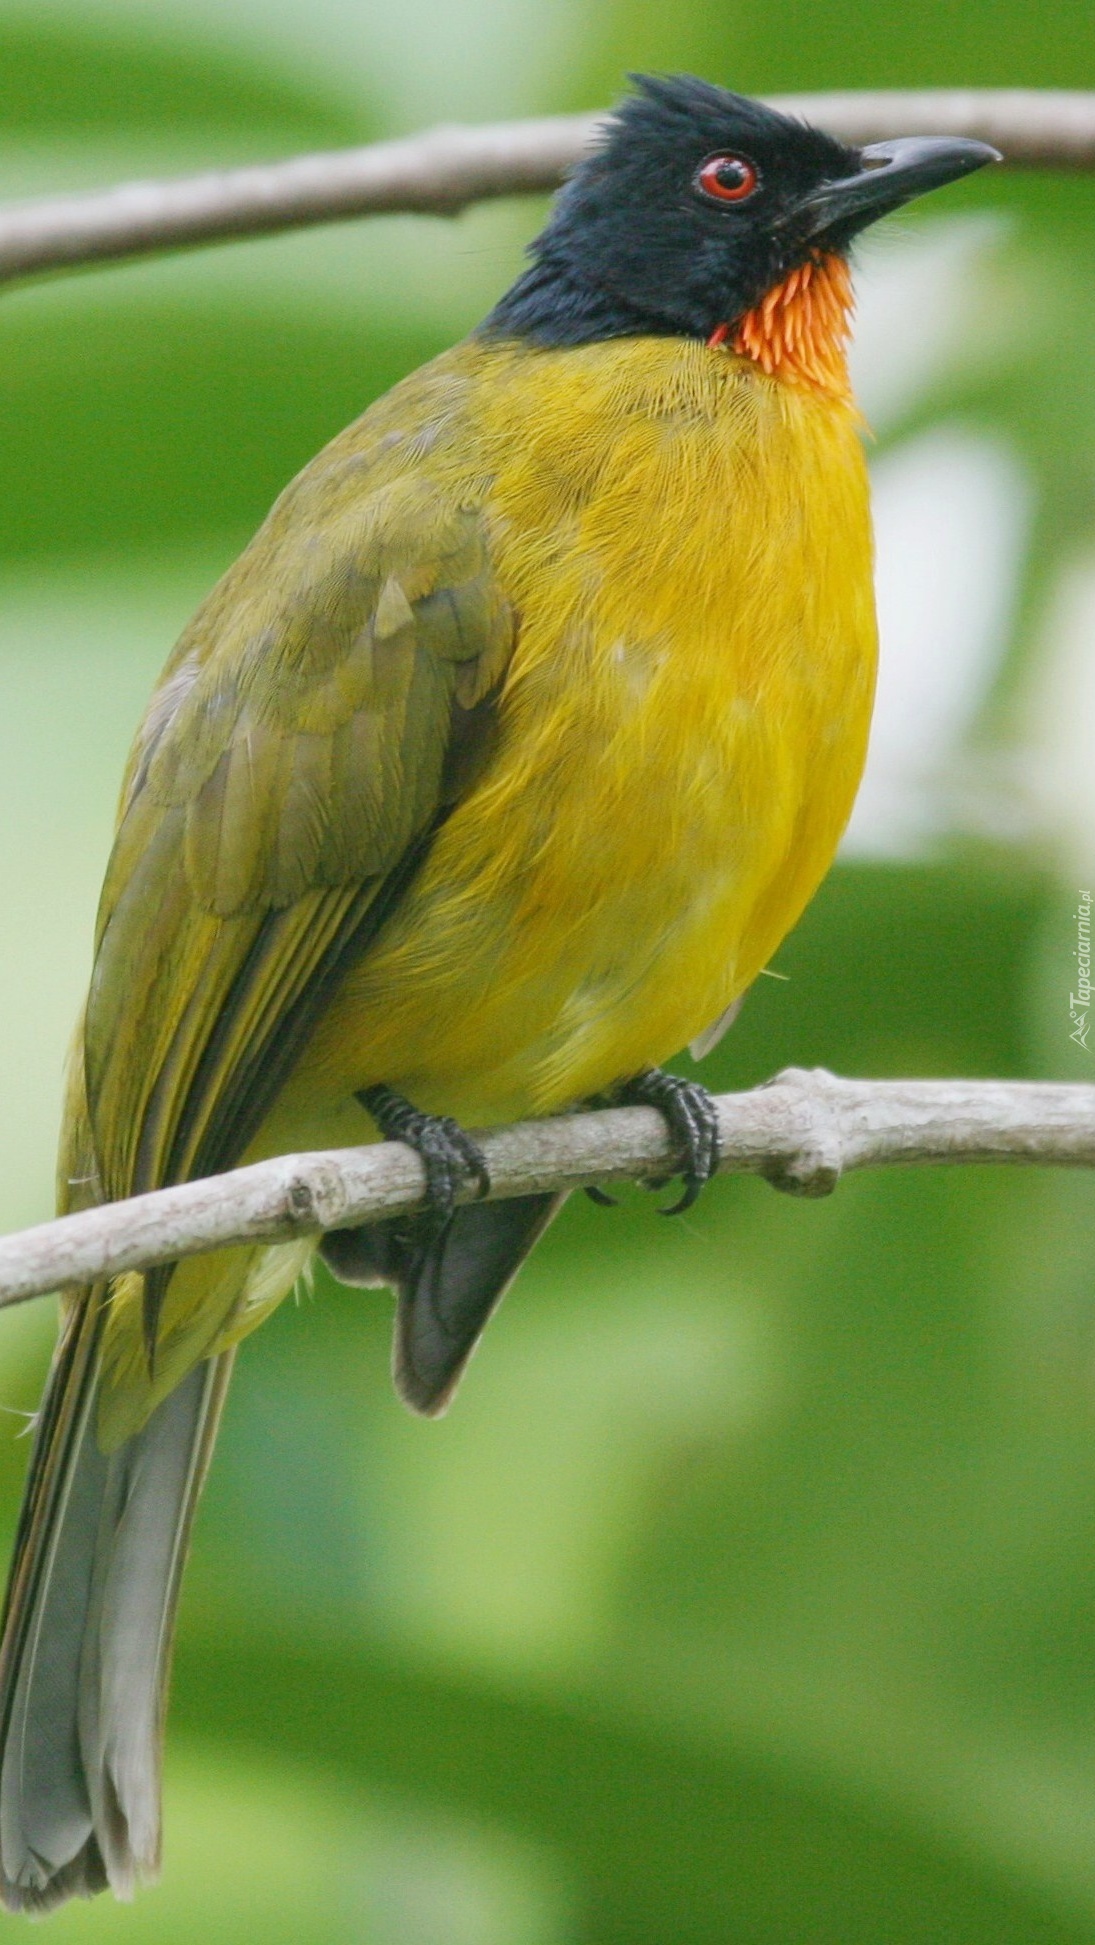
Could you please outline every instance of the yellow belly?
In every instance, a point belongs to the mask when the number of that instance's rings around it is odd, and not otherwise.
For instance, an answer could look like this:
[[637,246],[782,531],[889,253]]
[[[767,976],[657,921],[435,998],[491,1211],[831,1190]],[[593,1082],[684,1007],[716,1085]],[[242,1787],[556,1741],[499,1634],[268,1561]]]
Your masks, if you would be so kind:
[[499,383],[496,364],[476,409],[493,475],[488,505],[499,578],[521,621],[503,698],[501,744],[487,774],[438,835],[419,880],[333,1004],[255,1152],[294,1138],[360,1138],[338,1109],[360,1088],[383,1078],[425,1107],[478,1124],[557,1109],[678,1051],[752,981],[796,919],[831,861],[861,774],[873,691],[876,650],[865,468],[856,416],[845,404],[766,376],[734,355],[671,339],[608,343],[562,354],[512,350],[526,416],[520,445],[513,440],[514,383]]

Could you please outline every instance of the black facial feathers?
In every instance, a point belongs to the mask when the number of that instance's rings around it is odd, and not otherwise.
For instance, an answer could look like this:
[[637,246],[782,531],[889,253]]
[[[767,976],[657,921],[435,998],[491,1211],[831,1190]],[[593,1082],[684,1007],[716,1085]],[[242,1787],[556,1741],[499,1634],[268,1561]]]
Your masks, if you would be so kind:
[[[737,320],[814,248],[796,214],[814,190],[857,172],[860,154],[819,131],[754,101],[689,76],[642,77],[605,126],[603,141],[579,166],[558,196],[547,224],[530,249],[532,263],[485,321],[486,332],[522,335],[542,345],[576,344],[617,335],[678,335],[707,337],[718,324]],[[743,158],[755,173],[755,187],[741,199],[720,199],[717,173],[708,195],[697,179],[706,161],[722,156]],[[749,180],[741,170],[723,170],[728,186]]]

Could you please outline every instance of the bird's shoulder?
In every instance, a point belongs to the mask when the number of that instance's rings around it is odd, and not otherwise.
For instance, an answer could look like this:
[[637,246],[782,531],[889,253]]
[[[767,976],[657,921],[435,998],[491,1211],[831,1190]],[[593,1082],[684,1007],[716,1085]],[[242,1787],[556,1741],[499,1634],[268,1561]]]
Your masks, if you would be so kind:
[[172,809],[185,811],[187,871],[197,903],[223,916],[257,902],[284,905],[310,887],[385,870],[429,812],[453,736],[501,677],[512,645],[515,619],[495,577],[484,505],[485,485],[465,423],[469,387],[460,356],[451,353],[404,380],[318,455],[284,491],[254,538],[195,614],[173,651],[134,742],[123,788],[113,878],[127,878],[127,824],[138,849],[146,849],[150,827]]

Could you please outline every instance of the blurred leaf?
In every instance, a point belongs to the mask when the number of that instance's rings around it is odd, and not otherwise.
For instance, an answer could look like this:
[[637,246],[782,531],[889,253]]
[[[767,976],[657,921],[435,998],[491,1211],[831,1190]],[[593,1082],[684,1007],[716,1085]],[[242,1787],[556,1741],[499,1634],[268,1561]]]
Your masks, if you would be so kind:
[[702,1067],[704,1082],[717,1090],[757,1083],[783,1065],[820,1066],[866,1075],[1021,1075],[1029,1070],[1024,995],[1032,939],[1053,896],[1051,881],[1017,859],[989,853],[984,859],[901,866],[843,865],[832,872],[773,963],[781,978],[760,977],[732,1031]]
[[93,306],[87,313],[60,312],[48,323],[15,309],[0,318],[0,432],[6,462],[0,481],[0,558],[157,549],[168,534],[175,546],[226,534],[242,545],[287,480],[334,434],[407,369],[442,348],[436,338],[372,326],[366,342],[341,319],[328,323],[243,312],[137,309],[126,320]]
[[627,69],[690,69],[743,92],[950,86],[1085,87],[1095,46],[1095,26],[1086,0],[1065,0],[1046,16],[1016,0],[968,0],[958,12],[944,0],[922,0],[914,7],[894,8],[882,0],[861,0],[852,13],[837,0],[812,0],[805,8],[793,0],[777,0],[763,8],[716,9],[691,3],[668,10],[651,0],[616,0],[605,9],[587,45],[595,54],[598,93],[616,92]]
[[256,47],[234,55],[229,47],[187,43],[177,36],[126,28],[121,19],[94,21],[75,7],[68,15],[46,19],[0,15],[0,135],[7,140],[14,136],[55,137],[69,143],[75,135],[147,131],[156,135],[200,132],[213,144],[219,129],[255,126],[277,132],[287,144],[337,144],[370,139],[360,114],[332,88],[266,60]]
[[429,1816],[454,1811],[569,1860],[577,1918],[574,1936],[586,1945],[782,1945],[796,1937],[815,1945],[941,1945],[1034,1945],[1079,1945],[1092,1931],[932,1834],[929,1826],[895,1819],[846,1791],[812,1788],[740,1747],[715,1754],[701,1739],[656,1737],[573,1704],[521,1701],[485,1686],[431,1677],[395,1662],[345,1651],[327,1655],[298,1642],[280,1652],[273,1637],[224,1639],[189,1640],[180,1645],[181,1727],[283,1762],[291,1752],[340,1776],[351,1770]]

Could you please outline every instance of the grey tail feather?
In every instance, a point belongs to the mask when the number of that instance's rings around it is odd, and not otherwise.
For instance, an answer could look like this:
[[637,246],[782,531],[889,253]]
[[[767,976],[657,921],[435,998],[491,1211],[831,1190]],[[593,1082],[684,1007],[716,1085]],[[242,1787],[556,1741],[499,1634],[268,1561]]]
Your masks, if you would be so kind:
[[210,1455],[232,1363],[231,1351],[199,1366],[157,1407],[142,1430],[108,1455],[96,1440],[98,1339],[96,1291],[63,1338],[44,1400],[16,1548],[0,1655],[0,1895],[10,1910],[45,1911],[72,1895],[90,1895],[109,1885],[122,1898],[159,1871],[162,1728],[175,1608],[190,1524]]
[[337,1279],[356,1285],[390,1284],[398,1293],[393,1363],[395,1383],[402,1398],[415,1411],[435,1417],[447,1407],[482,1331],[532,1247],[563,1204],[566,1195],[547,1193],[460,1206],[438,1227],[429,1217],[387,1220],[356,1229],[330,1232],[319,1249]]

